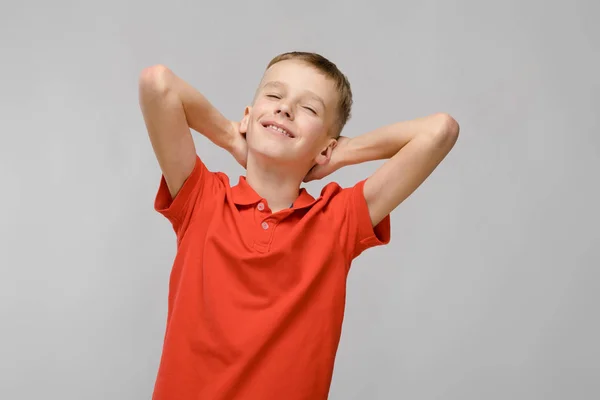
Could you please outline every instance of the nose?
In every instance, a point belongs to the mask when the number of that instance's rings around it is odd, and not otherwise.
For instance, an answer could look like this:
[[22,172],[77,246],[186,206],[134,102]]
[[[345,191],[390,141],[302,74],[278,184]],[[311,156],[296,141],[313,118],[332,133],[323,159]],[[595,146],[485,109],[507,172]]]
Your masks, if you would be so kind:
[[291,109],[287,102],[283,101],[278,104],[276,109],[275,112],[276,115],[281,115],[281,116],[289,119],[293,119],[293,114]]

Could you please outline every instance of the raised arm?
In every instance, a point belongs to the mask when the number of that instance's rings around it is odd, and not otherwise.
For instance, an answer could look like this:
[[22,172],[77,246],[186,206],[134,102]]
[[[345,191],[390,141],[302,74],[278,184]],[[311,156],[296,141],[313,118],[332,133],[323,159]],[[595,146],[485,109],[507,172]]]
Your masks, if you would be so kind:
[[342,167],[374,160],[389,159],[364,183],[364,193],[373,226],[377,225],[381,220],[415,191],[434,170],[450,151],[458,138],[459,124],[447,113],[438,113],[429,116],[388,125],[354,138],[340,137],[328,163],[316,167],[306,176],[305,181],[320,179]]
[[227,119],[198,91],[178,77],[167,67],[160,65],[145,68],[141,73],[139,80],[139,102],[152,146],[170,192],[172,199],[176,196],[194,167],[196,156],[196,151],[190,128],[202,134],[217,145],[231,152],[234,146],[238,145],[239,136],[237,124]]
[[372,224],[376,225],[388,214],[407,198],[424,182],[451,150],[457,140],[459,132],[459,125],[450,115],[443,113],[438,113],[430,116],[392,124],[353,139],[350,139],[345,154],[348,158],[347,162],[352,164],[370,160],[390,158],[366,180],[364,187],[364,194],[370,213]]

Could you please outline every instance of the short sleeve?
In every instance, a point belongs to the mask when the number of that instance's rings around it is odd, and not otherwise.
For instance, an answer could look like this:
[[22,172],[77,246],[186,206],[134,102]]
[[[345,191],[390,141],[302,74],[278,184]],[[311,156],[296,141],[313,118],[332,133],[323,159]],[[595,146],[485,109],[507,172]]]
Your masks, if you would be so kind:
[[326,197],[331,196],[328,202],[327,212],[329,220],[337,226],[339,233],[339,242],[349,262],[357,257],[366,250],[372,247],[388,244],[391,237],[391,229],[390,216],[388,215],[373,228],[369,211],[363,190],[366,178],[351,187],[343,188],[333,182],[321,193]]
[[388,244],[391,238],[391,222],[389,213],[373,228],[368,207],[363,190],[366,179],[359,182],[351,188],[346,190],[350,190],[349,197],[347,204],[347,222],[351,225],[349,231],[353,233],[353,245],[350,249],[350,256],[354,258],[358,257],[362,252],[372,247],[384,245]]
[[192,218],[193,214],[198,212],[198,208],[204,208],[202,203],[209,201],[204,197],[211,198],[205,194],[212,192],[212,188],[215,184],[216,179],[210,171],[206,167],[197,154],[196,161],[193,169],[174,199],[172,198],[165,179],[164,175],[161,176],[158,191],[155,198],[154,209],[170,221],[178,237],[183,234]]

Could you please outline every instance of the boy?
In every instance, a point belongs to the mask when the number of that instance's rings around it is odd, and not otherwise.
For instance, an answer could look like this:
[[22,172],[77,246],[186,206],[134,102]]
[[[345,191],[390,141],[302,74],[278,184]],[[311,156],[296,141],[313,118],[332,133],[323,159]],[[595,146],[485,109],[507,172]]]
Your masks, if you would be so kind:
[[[228,121],[198,92],[163,65],[146,68],[140,75],[140,104],[151,142],[162,173],[154,208],[170,221],[177,236],[177,251],[170,277],[167,324],[163,350],[153,396],[155,400],[221,399],[264,400],[312,400],[327,399],[343,320],[347,272],[353,259],[368,248],[390,242],[390,212],[417,189],[453,147],[460,129],[454,119],[443,113],[390,125],[351,139],[339,135],[350,115],[352,93],[347,79],[332,62],[315,53],[293,52],[279,55],[269,63],[251,105],[246,108],[241,122]],[[210,141],[230,152],[247,171],[234,186],[224,173],[209,171],[196,153],[190,128],[205,135]],[[299,186],[302,182],[321,178],[344,166],[378,159],[390,159],[370,177],[347,189],[330,182],[316,199]]]

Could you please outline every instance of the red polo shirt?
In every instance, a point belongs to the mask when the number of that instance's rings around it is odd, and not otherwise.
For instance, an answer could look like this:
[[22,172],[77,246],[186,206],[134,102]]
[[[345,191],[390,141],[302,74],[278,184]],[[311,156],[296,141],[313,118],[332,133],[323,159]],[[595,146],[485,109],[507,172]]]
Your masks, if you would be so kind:
[[342,326],[345,305],[346,279],[352,260],[367,248],[388,243],[390,239],[390,220],[388,216],[373,230],[363,192],[364,180],[349,188],[342,188],[336,183],[329,183],[316,199],[303,189],[291,208],[272,214],[266,200],[260,197],[241,176],[237,186],[231,187],[227,175],[209,171],[197,156],[193,171],[173,201],[162,176],[154,207],[171,222],[177,238],[177,251],[170,277],[167,322],[162,355],[153,396],[153,400],[221,400],[228,399],[257,400],[318,400],[327,398]]

